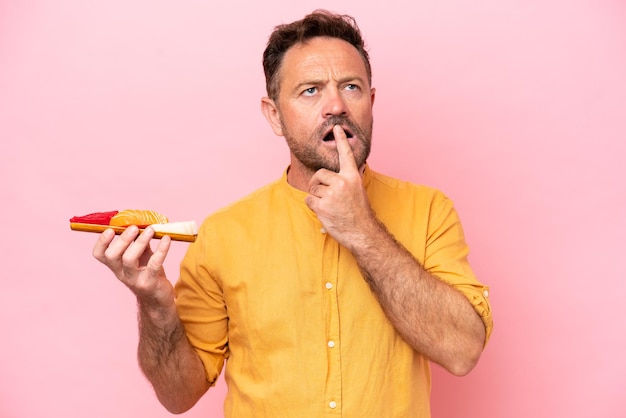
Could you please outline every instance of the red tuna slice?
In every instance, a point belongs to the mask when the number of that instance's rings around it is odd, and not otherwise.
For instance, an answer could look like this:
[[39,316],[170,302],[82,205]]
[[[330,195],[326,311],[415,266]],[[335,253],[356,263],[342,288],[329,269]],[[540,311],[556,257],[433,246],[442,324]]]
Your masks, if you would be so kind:
[[84,223],[89,224],[108,225],[112,217],[116,215],[120,211],[110,211],[108,212],[98,212],[92,213],[82,216],[75,216],[70,219],[70,223]]

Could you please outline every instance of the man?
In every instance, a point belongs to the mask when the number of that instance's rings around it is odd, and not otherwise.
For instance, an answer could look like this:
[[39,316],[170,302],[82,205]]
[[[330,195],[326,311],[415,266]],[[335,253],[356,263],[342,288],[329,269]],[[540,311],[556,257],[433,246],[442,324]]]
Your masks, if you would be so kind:
[[436,362],[457,376],[467,374],[476,364],[493,326],[485,287],[476,280],[466,260],[468,251],[453,203],[436,190],[403,182],[372,171],[366,163],[371,144],[375,91],[371,86],[371,70],[360,32],[352,18],[319,11],[291,24],[276,27],[263,56],[268,96],[262,99],[261,108],[275,134],[285,137],[291,153],[290,165],[282,178],[207,218],[182,262],[180,278],[173,289],[162,268],[171,240],[163,237],[153,254],[148,244],[154,233],[149,227],[140,236],[133,226],[115,240],[112,230],[103,233],[94,247],[94,255],[137,295],[140,327],[139,362],[164,406],[173,413],[190,409],[217,379],[225,362],[228,391],[224,409],[226,417],[429,417],[430,361]]

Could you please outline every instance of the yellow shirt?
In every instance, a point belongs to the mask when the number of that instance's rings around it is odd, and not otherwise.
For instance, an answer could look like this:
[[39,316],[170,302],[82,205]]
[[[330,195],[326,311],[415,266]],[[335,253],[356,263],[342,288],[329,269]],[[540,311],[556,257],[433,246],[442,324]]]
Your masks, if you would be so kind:
[[[176,285],[178,308],[190,341],[202,359],[210,382],[216,381],[227,358],[225,376],[228,387],[224,408],[226,417],[377,417],[429,417],[430,373],[428,360],[408,346],[391,325],[362,276],[352,255],[323,230],[316,216],[304,203],[305,193],[288,185],[285,172],[282,178],[207,218],[201,226],[197,241],[190,246],[181,266],[181,276]],[[376,215],[425,268],[466,295],[484,321],[489,337],[492,321],[487,296],[488,288],[477,281],[467,262],[468,250],[457,215],[450,200],[436,190],[403,182],[374,172],[366,167],[363,182]]]

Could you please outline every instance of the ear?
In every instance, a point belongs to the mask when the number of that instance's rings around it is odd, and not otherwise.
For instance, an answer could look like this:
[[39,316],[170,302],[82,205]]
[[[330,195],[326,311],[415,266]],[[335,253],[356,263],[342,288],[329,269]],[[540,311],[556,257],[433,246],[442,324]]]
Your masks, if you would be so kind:
[[375,88],[371,88],[370,90],[371,98],[371,106],[373,107],[375,99],[375,94],[376,90]]
[[267,97],[263,97],[261,100],[261,110],[266,119],[269,123],[272,129],[277,136],[283,136],[282,127],[280,116],[280,113],[276,104],[274,101]]

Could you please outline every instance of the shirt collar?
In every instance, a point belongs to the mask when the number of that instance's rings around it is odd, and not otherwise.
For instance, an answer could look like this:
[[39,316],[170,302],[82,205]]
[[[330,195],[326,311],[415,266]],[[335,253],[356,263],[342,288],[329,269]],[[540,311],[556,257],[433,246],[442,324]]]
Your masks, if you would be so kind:
[[[282,176],[279,182],[281,186],[285,191],[289,197],[291,199],[297,202],[305,205],[304,200],[308,193],[304,191],[298,189],[290,185],[287,180],[287,174],[289,167],[287,167],[283,172]],[[372,172],[368,164],[365,164],[363,176],[363,185],[367,189],[372,177]]]

